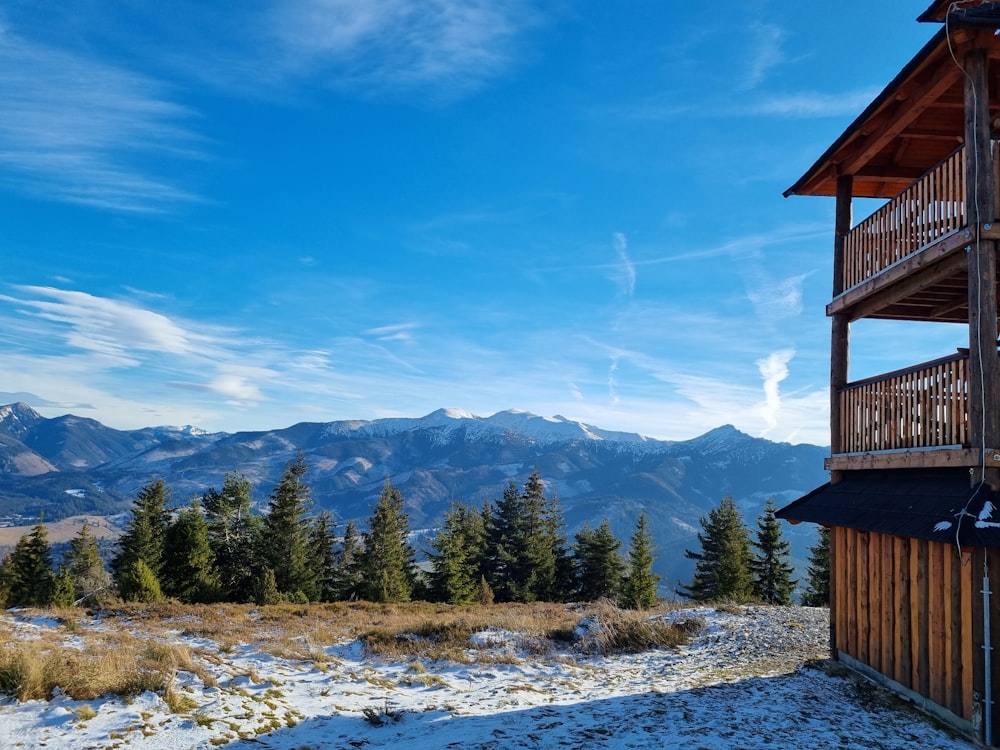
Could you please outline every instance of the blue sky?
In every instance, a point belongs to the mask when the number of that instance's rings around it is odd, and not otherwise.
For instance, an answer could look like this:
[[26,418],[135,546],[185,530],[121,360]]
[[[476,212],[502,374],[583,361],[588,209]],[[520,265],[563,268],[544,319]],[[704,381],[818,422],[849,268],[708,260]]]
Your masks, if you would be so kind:
[[[817,3],[530,2],[526,0],[330,0],[152,3],[91,0],[53,4],[14,1],[0,7],[0,403],[24,399],[47,417],[72,412],[120,428],[187,423],[211,430],[270,429],[303,422],[419,415],[447,406],[486,416],[511,407],[665,439],[687,439],[726,422],[772,440],[826,444],[832,199],[781,196],[935,31],[914,21],[927,2]],[[962,326],[912,329],[883,323],[855,326],[851,377],[862,377],[949,353],[968,337]]]

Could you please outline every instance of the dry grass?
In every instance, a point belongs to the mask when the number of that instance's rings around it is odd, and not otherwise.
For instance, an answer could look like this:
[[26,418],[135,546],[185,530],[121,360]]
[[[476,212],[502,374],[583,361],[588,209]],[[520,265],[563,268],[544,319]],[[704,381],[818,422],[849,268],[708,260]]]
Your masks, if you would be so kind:
[[[418,602],[398,605],[381,605],[364,602],[258,607],[247,605],[185,605],[169,602],[150,605],[132,605],[94,615],[81,612],[43,614],[62,618],[63,628],[39,628],[30,633],[18,628],[13,617],[0,618],[0,692],[25,700],[49,698],[57,687],[74,699],[87,700],[110,694],[129,697],[150,690],[160,693],[179,713],[189,709],[171,687],[178,672],[195,673],[208,687],[217,684],[211,668],[224,660],[214,649],[184,646],[178,635],[213,641],[224,654],[243,646],[289,659],[305,661],[320,669],[335,659],[326,653],[327,647],[359,639],[369,656],[417,663],[421,660],[448,660],[453,662],[518,660],[523,653],[546,654],[570,646],[587,653],[608,653],[677,646],[687,640],[697,623],[668,624],[661,616],[666,610],[635,612],[620,610],[610,604],[569,605],[545,603],[453,606]],[[519,652],[495,648],[477,653],[470,645],[471,634],[482,631],[505,631],[519,634]],[[589,623],[581,638],[576,631],[581,622]]]
[[587,651],[603,654],[643,652],[655,648],[675,648],[689,642],[691,636],[701,630],[704,624],[699,618],[679,618],[670,622],[660,617],[651,617],[648,611],[623,610],[608,602],[602,601],[594,605],[593,613],[587,621],[588,626],[579,641],[580,647]]

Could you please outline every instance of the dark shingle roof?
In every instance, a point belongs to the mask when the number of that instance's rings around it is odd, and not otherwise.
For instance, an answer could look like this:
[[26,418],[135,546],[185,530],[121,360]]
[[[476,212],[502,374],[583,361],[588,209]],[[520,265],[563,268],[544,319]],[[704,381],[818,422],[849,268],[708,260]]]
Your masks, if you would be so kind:
[[898,470],[887,471],[853,471],[836,484],[825,484],[776,512],[777,517],[794,522],[810,522],[912,538],[948,542],[958,542],[964,546],[985,547],[1000,547],[1000,494],[981,484],[970,484],[970,475],[966,469]]

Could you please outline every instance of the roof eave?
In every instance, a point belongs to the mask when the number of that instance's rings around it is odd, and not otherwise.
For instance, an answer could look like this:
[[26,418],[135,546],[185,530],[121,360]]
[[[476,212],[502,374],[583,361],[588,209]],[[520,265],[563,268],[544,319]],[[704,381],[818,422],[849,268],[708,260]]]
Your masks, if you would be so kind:
[[837,168],[833,158],[837,153],[889,99],[893,97],[902,84],[946,41],[946,28],[937,31],[916,55],[909,61],[883,90],[862,112],[805,173],[793,185],[783,192],[783,196],[827,194],[805,190],[806,186],[817,179],[820,174],[828,170]]

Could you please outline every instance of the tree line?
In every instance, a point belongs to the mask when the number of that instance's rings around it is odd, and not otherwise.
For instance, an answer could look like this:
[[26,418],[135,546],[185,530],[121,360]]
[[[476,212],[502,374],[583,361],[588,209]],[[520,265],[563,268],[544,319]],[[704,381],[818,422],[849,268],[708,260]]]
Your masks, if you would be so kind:
[[[732,497],[727,495],[707,516],[700,519],[702,531],[697,534],[700,550],[685,550],[685,556],[695,561],[694,579],[688,584],[680,584],[678,593],[696,601],[759,601],[770,604],[789,604],[798,581],[792,578],[794,570],[789,561],[789,544],[783,537],[772,499],[768,499],[758,522],[753,539]],[[821,526],[819,540],[810,550],[807,586],[801,603],[807,606],[825,606],[829,604],[829,530]]]
[[655,552],[645,516],[640,514],[626,554],[606,519],[595,529],[586,526],[568,540],[557,499],[548,497],[537,469],[521,488],[511,481],[500,498],[477,508],[453,501],[426,553],[428,564],[418,567],[402,493],[388,478],[363,532],[349,521],[340,533],[330,511],[313,512],[310,487],[304,480],[307,468],[302,455],[288,464],[263,513],[252,510],[252,483],[240,472],[226,473],[221,489],[212,488],[183,508],[172,508],[170,489],[162,479],[153,479],[139,490],[109,566],[101,557],[95,537],[86,524],[72,540],[60,564],[55,564],[42,519],[0,563],[0,604],[7,606],[64,606],[120,600],[150,602],[171,598],[185,603],[248,602],[262,604],[363,599],[378,602],[402,602],[419,599],[459,604],[481,602],[581,601],[608,598],[627,608],[646,608],[656,605],[659,577],[652,572]]

